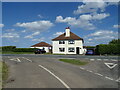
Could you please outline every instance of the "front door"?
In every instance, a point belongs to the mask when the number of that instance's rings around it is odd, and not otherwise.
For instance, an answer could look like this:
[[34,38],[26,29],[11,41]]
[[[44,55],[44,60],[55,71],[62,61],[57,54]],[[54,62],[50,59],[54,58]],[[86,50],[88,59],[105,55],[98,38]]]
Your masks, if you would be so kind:
[[76,47],[76,54],[79,54],[79,47]]

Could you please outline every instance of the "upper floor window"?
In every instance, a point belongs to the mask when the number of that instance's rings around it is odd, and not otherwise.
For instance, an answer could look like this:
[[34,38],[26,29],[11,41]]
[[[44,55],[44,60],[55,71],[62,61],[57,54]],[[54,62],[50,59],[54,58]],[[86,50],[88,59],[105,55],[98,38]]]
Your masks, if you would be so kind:
[[75,43],[74,40],[69,40],[68,43],[70,44],[74,44]]
[[59,48],[60,53],[61,52],[64,52],[65,50],[65,48]]
[[76,50],[73,48],[68,48],[69,53],[70,52],[74,52]]
[[65,41],[59,41],[59,44],[65,44]]

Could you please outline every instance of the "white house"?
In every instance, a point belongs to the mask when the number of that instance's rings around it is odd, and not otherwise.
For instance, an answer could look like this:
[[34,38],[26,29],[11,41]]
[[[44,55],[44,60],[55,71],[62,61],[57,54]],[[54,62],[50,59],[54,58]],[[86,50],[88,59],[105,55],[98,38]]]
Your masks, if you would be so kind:
[[45,42],[42,42],[38,43],[34,45],[31,46],[31,48],[34,48],[43,49],[47,52],[51,52],[52,46],[49,44]]
[[70,33],[70,29],[71,28],[67,27],[64,34],[61,35],[53,39],[52,40],[52,46],[53,46],[52,50],[53,54],[82,54],[86,53],[85,49],[83,49],[83,41],[84,43],[83,39],[71,32]]

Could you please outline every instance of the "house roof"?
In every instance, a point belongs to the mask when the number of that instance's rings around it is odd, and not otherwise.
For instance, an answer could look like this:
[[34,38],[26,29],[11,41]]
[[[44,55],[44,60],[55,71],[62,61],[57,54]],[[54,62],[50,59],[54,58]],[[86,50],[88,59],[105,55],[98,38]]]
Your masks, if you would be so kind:
[[51,45],[45,42],[42,42],[38,43],[34,45],[30,46],[33,47],[51,47]]
[[81,38],[75,34],[71,32],[70,33],[70,37],[65,37],[65,33],[64,33],[61,35],[51,40],[54,40],[52,41],[57,40],[72,40],[70,39],[75,40],[83,40],[83,38]]

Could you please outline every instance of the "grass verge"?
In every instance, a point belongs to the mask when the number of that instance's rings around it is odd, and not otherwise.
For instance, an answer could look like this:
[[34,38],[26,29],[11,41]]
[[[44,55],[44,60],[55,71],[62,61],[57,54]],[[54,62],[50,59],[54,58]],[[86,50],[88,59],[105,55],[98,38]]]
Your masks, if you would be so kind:
[[78,60],[72,59],[58,59],[61,61],[72,64],[77,65],[85,65],[89,63],[87,62]]
[[8,77],[8,67],[5,62],[0,62],[0,69],[1,77],[0,75],[1,81],[1,82],[0,86],[3,87]]

